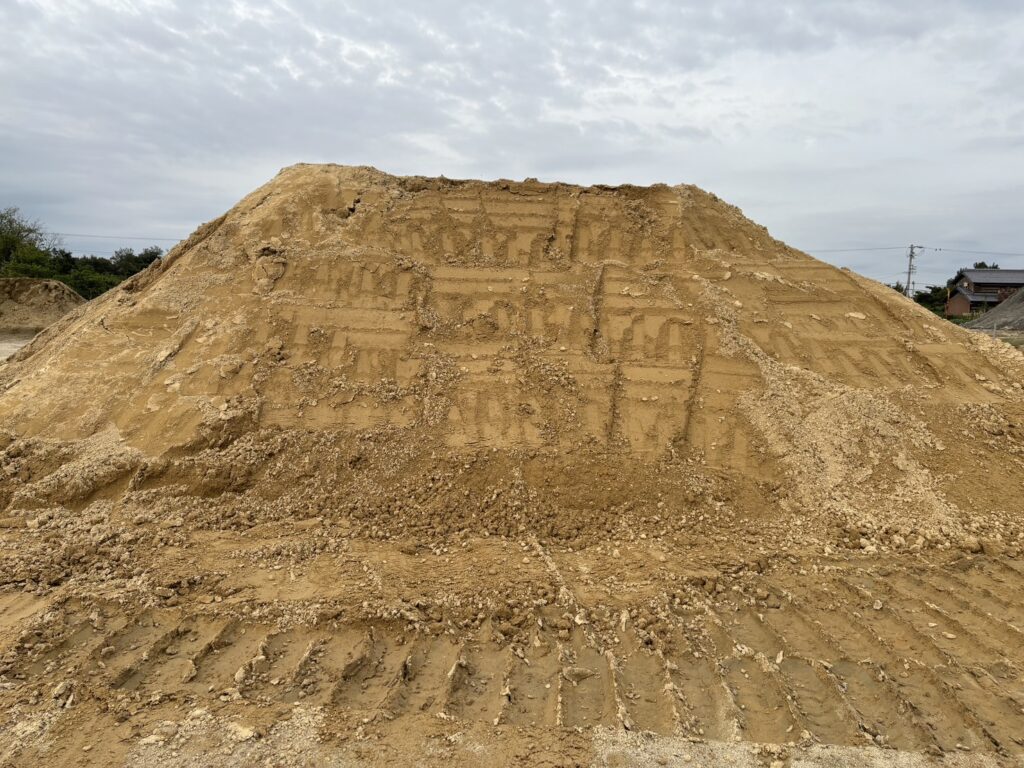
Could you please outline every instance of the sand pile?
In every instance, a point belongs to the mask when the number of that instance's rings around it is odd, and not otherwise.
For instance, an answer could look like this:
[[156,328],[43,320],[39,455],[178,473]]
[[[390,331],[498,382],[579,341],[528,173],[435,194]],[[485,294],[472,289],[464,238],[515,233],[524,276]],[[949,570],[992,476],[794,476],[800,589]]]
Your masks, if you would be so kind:
[[63,283],[53,280],[29,278],[0,278],[0,333],[7,332],[38,331],[50,325],[85,301],[76,292]]
[[587,727],[777,745],[756,754],[767,763],[816,744],[1020,754],[1020,665],[1021,589],[1019,503],[1024,487],[1024,357],[1005,344],[953,327],[885,287],[793,251],[714,196],[690,186],[604,187],[392,177],[369,168],[294,166],[198,231],[153,266],[48,329],[0,369],[0,595],[9,622],[0,626],[0,675],[11,725],[0,733],[0,759],[58,759],[86,746],[91,734],[128,729],[99,763],[157,761],[214,748],[240,759],[288,742],[280,708],[292,708],[338,760],[534,764],[585,761],[616,747],[589,739]]
[[[792,251],[713,196],[691,187],[580,188],[556,184],[399,179],[364,168],[293,166],[172,251],[164,261],[46,334],[0,374],[5,428],[27,445],[23,462],[40,464],[33,480],[5,494],[13,506],[84,502],[96,494],[137,493],[171,484],[204,499],[231,492],[284,512],[343,513],[381,532],[411,527],[438,534],[462,528],[568,536],[599,534],[624,514],[661,518],[665,525],[702,515],[833,521],[919,525],[923,532],[960,528],[966,514],[1003,510],[1006,496],[978,477],[982,470],[1019,474],[1019,456],[988,450],[972,422],[974,412],[997,415],[1020,406],[1020,359],[984,353],[976,341],[870,282]],[[62,463],[59,483],[45,471],[56,440],[75,460]]]

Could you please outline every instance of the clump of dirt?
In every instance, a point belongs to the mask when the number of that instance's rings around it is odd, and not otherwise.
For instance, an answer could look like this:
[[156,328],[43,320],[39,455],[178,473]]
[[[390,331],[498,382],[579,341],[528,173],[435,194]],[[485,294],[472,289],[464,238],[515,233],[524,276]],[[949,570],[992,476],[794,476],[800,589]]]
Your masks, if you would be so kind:
[[34,332],[49,326],[72,310],[84,303],[84,299],[64,283],[55,280],[18,277],[20,278],[0,278],[0,333]]
[[120,748],[96,762],[159,761],[166,750],[198,760],[208,745],[229,759],[275,760],[294,747],[280,713],[300,701],[321,754],[384,764],[406,748],[420,760],[528,764],[597,758],[607,741],[590,741],[589,727],[756,744],[755,761],[795,759],[818,744],[942,753],[1020,754],[1024,721],[1012,703],[1021,602],[997,584],[1024,585],[1019,559],[1024,536],[1016,501],[1024,491],[1024,357],[1013,347],[949,325],[884,287],[790,249],[714,196],[690,186],[613,187],[392,177],[370,168],[301,165],[289,168],[143,272],[48,329],[0,368],[0,602],[0,696],[11,718],[0,734],[0,756],[26,764],[94,746],[71,733],[121,733]]

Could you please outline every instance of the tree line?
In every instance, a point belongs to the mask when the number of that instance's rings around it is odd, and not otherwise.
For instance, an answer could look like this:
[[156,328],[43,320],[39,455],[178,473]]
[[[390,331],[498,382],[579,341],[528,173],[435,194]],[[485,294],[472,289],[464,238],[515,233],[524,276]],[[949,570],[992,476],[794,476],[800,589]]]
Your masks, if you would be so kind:
[[131,248],[116,249],[111,257],[93,256],[76,257],[64,247],[59,237],[48,233],[40,222],[28,219],[15,206],[0,210],[0,277],[23,277],[52,279],[65,283],[85,299],[95,298],[146,267],[164,253],[159,246],[150,246],[137,253]]

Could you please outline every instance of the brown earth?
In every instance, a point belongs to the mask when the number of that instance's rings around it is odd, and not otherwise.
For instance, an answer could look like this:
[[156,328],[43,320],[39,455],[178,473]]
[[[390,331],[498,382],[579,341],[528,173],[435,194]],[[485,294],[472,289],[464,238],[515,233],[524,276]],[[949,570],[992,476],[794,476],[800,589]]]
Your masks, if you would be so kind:
[[0,278],[0,333],[38,331],[52,324],[72,310],[84,303],[84,299],[68,286],[54,279],[20,278]]
[[635,765],[922,765],[1010,765],[1024,756],[1024,546],[1019,501],[1024,490],[1024,356],[1007,344],[954,327],[878,284],[827,266],[773,239],[734,208],[695,187],[599,187],[392,177],[368,168],[294,166],[196,233],[149,269],[51,327],[0,368],[0,765]]

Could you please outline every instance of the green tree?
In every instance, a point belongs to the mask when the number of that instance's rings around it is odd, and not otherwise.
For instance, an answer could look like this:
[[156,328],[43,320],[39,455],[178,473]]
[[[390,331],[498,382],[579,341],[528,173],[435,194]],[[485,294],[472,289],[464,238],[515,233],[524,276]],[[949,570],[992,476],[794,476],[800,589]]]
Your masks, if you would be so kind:
[[149,246],[136,255],[132,248],[117,249],[110,261],[114,273],[126,277],[130,276],[144,269],[163,254],[163,250],[156,246]]
[[24,216],[17,207],[10,207],[0,210],[0,268],[14,257],[17,252],[23,254],[28,250],[43,252],[48,251],[59,246],[59,239],[46,233],[42,224],[37,221],[31,220]]
[[913,297],[915,302],[938,314],[944,314],[946,302],[950,291],[946,285],[931,285],[922,290],[916,290]]
[[67,284],[84,298],[91,299],[96,297],[116,286],[123,279],[113,274],[104,274],[96,271],[90,264],[76,266],[69,274],[61,276],[61,280]]
[[50,254],[27,243],[21,243],[10,253],[0,267],[0,277],[18,277],[55,278],[56,272]]

